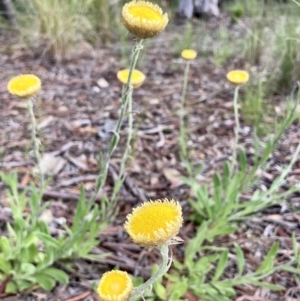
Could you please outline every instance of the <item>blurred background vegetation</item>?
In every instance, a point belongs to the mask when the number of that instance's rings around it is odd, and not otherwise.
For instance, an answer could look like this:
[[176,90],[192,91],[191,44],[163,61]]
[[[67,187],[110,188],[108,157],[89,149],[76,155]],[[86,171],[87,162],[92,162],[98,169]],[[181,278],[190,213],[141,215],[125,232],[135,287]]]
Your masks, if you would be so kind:
[[[176,13],[178,5],[178,1],[157,0],[152,2],[158,3],[169,14],[171,21],[165,33],[171,40],[169,52],[177,56],[182,49],[191,47],[198,51],[200,59],[211,60],[217,68],[242,68],[251,72],[252,82],[246,88],[242,109],[243,116],[245,120],[255,126],[261,124],[262,118],[268,119],[267,113],[270,108],[270,95],[288,95],[292,90],[300,75],[300,54],[298,50],[300,45],[300,26],[299,15],[300,9],[294,1],[272,0],[223,0],[220,4],[221,17],[204,17],[198,19],[179,21]],[[46,55],[51,57],[58,61],[69,58],[82,47],[88,47],[96,49],[110,43],[121,42],[120,51],[121,59],[126,60],[132,38],[127,33],[120,20],[120,9],[126,0],[42,0],[12,0],[16,17],[16,25],[13,30],[16,34],[20,42],[24,44],[36,54],[42,57]],[[2,32],[13,31],[11,26],[3,16],[0,20],[0,28]],[[207,26],[213,19],[218,26]],[[275,106],[271,103],[271,112]]]

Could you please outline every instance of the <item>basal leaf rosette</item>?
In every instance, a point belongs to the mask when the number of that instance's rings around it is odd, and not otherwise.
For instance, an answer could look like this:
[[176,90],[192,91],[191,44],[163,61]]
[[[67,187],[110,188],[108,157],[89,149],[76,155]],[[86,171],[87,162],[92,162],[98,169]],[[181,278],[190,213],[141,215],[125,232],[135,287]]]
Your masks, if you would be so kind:
[[126,301],[132,293],[133,288],[133,284],[131,278],[126,272],[114,270],[103,274],[102,278],[100,280],[97,291],[102,301]]
[[[133,88],[137,88],[141,86],[145,80],[146,77],[145,76],[142,72],[136,69],[135,68],[132,72],[131,81],[131,86],[132,84]],[[123,84],[126,84],[128,80],[130,70],[128,69],[123,69],[118,72],[117,75],[118,80]]]
[[32,96],[36,94],[41,88],[41,80],[36,76],[32,74],[23,74],[12,78],[8,83],[7,88],[9,92],[11,94],[21,98],[27,98]]
[[249,79],[249,73],[243,70],[234,70],[227,73],[227,80],[232,84],[238,86],[242,85],[247,83]]
[[124,5],[122,11],[122,20],[126,28],[134,35],[139,38],[144,39],[152,37],[164,30],[169,21],[167,13],[163,13],[162,9],[157,5],[147,1],[134,0]]
[[173,238],[177,235],[183,222],[182,213],[182,208],[177,201],[165,199],[163,200],[158,200],[145,202],[140,206],[135,208],[131,214],[127,215],[127,220],[124,226],[125,229],[133,241],[135,243],[142,246],[151,248],[161,246],[161,245],[171,243]]
[[195,50],[191,49],[187,49],[183,50],[181,54],[182,58],[184,58],[186,60],[192,60],[196,58],[197,56],[197,52]]

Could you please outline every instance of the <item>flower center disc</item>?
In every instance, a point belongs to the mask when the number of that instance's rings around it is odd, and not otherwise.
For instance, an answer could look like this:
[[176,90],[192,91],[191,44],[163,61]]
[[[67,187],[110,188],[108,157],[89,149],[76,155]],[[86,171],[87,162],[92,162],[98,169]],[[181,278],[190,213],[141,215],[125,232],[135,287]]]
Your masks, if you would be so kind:
[[145,18],[145,20],[150,21],[156,21],[161,22],[162,19],[160,14],[154,10],[148,7],[142,6],[133,6],[135,7],[130,7],[129,9],[130,15],[131,13],[133,17],[141,19],[140,20],[141,23]]
[[153,204],[151,208],[145,208],[145,210],[140,212],[139,215],[135,216],[132,221],[132,228],[136,235],[140,234],[145,235],[149,235],[153,240],[155,237],[155,232],[159,229],[167,230],[167,222],[174,222],[178,217],[178,213],[173,207],[168,204],[164,203],[156,203],[158,204]]
[[115,282],[111,284],[110,288],[110,292],[111,292],[117,295],[118,294],[122,293],[124,291],[125,287],[126,286],[121,287],[123,286],[119,283]]

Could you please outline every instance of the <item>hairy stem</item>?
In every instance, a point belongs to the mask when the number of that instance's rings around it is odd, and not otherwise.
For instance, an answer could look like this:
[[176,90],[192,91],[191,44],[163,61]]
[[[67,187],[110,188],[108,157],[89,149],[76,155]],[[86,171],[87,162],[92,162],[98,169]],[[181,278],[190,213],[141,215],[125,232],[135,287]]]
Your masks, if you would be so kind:
[[32,126],[31,136],[34,147],[34,153],[38,170],[39,170],[41,186],[41,189],[44,189],[44,177],[41,166],[41,158],[39,149],[40,143],[40,141],[37,136],[37,127],[33,109],[33,103],[31,98],[30,97],[27,101],[28,110],[30,115],[31,121],[31,128]]
[[235,161],[236,157],[236,156],[239,139],[240,124],[239,121],[238,104],[238,98],[239,86],[236,86],[234,93],[234,98],[233,103],[234,107],[235,125],[235,140],[234,142],[233,157]]
[[[131,91],[132,87],[131,86],[132,73],[135,68],[140,52],[143,47],[143,40],[141,39],[134,48],[130,63],[129,72],[127,83],[124,87],[122,93],[122,100],[120,116],[118,120],[117,125],[114,131],[114,134],[109,144],[108,151],[104,160],[101,164],[100,171],[98,176],[96,180],[96,186],[95,191],[87,204],[90,208],[92,206],[98,194],[102,189],[105,183],[107,176],[110,161],[113,154],[118,144],[120,138],[119,135],[120,131],[129,103],[132,102]],[[114,204],[110,203],[111,210],[114,206]]]
[[188,77],[190,66],[190,61],[187,61],[185,69],[184,76],[183,86],[180,104],[179,121],[180,121],[179,138],[179,144],[181,161],[183,162],[189,173],[190,175],[192,172],[192,167],[189,163],[188,155],[187,150],[187,137],[185,121],[185,104],[188,85]]
[[143,284],[136,288],[135,288],[130,297],[129,300],[131,300],[135,297],[140,296],[142,296],[144,292],[147,288],[151,288],[155,281],[162,277],[165,273],[166,274],[170,266],[169,261],[170,260],[171,260],[168,255],[169,253],[169,249],[168,245],[163,245],[160,247],[160,251],[162,258],[162,262],[160,266],[158,271],[149,279]]

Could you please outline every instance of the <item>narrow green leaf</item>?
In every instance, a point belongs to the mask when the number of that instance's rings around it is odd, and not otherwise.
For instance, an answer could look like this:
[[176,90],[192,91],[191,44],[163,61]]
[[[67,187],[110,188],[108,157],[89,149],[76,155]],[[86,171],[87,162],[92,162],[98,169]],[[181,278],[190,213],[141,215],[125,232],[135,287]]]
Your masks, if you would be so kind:
[[247,160],[246,155],[244,150],[240,149],[239,154],[239,160],[241,172],[244,173],[246,172],[247,162]]
[[226,163],[223,166],[223,179],[222,177],[223,183],[223,187],[227,187],[229,185],[231,178],[231,173],[230,164],[229,166],[228,162],[224,162]]
[[[168,291],[170,291],[170,300],[180,300],[180,299],[186,292],[188,288],[188,284],[186,280],[182,279],[178,279],[172,286],[171,284],[169,288],[168,286]],[[165,299],[164,299],[162,300],[167,300]]]
[[33,282],[32,281],[24,280],[16,280],[15,283],[17,287],[18,291],[22,291],[28,289],[33,286]]
[[295,232],[293,232],[292,235],[292,241],[293,245],[294,257],[297,258],[298,258],[299,254],[298,242],[297,241],[295,234]]
[[296,275],[296,274],[300,275],[300,269],[298,268],[294,268],[290,266],[282,266],[282,267],[281,269],[285,271],[287,271]]
[[12,268],[10,261],[9,262],[4,254],[0,254],[0,271],[4,272],[4,274],[9,274]]
[[219,294],[219,298],[217,299],[224,301],[222,300],[227,300],[225,296],[229,296],[230,297],[235,295],[235,291],[232,286],[223,285],[226,283],[222,282],[218,282],[216,283],[211,283],[215,289],[216,289]]
[[21,263],[20,270],[26,275],[33,275],[35,273],[36,269],[36,268],[33,264],[27,263],[23,263],[25,262]]
[[7,229],[11,237],[15,238],[16,240],[17,236],[17,235],[14,229],[13,228],[10,223],[6,223]]
[[217,266],[215,274],[212,280],[213,281],[217,281],[222,275],[226,267],[228,260],[228,250],[225,250],[221,255]]
[[29,260],[29,253],[27,248],[22,248],[19,253],[19,257],[18,255],[20,261],[23,262],[28,262]]
[[50,235],[50,232],[48,226],[44,221],[40,220],[38,220],[37,223],[36,227],[39,231],[40,232],[45,234]]
[[17,287],[15,283],[11,281],[10,281],[6,284],[5,289],[5,293],[10,294],[16,294],[18,292]]
[[45,245],[45,248],[51,247],[55,249],[59,249],[60,247],[60,245],[52,236],[42,232],[36,232],[36,234],[38,237],[38,238],[42,240]]
[[50,276],[60,283],[60,284],[64,284],[64,285],[68,283],[69,282],[69,278],[67,274],[63,271],[55,268],[48,268],[42,271],[42,273],[46,275]]
[[206,238],[207,230],[207,223],[204,222],[198,229],[196,237],[195,237],[189,241],[185,249],[185,262],[191,261],[192,262],[195,255],[199,250],[203,242]]
[[[204,275],[208,274],[214,267],[212,263],[216,261],[218,259],[219,255],[215,253],[215,254],[205,256],[201,258],[193,265],[189,269],[190,274],[197,273],[197,278],[199,278],[200,279],[196,281],[200,284],[202,283],[198,274],[200,273]],[[205,279],[204,277],[203,280]]]
[[216,211],[220,210],[221,209],[220,206],[222,203],[222,184],[220,175],[217,173],[213,175],[214,191],[214,210],[216,215]]
[[35,274],[36,281],[44,290],[49,291],[55,286],[55,280],[50,276],[46,275],[42,273],[37,273],[39,274]]
[[95,261],[95,262],[99,261],[103,262],[103,259],[110,255],[110,253],[106,253],[102,254],[84,254],[86,255],[82,256],[82,259],[86,259],[91,261]]
[[175,259],[173,261],[173,267],[178,270],[179,270],[179,271],[183,269],[184,265],[179,261]]
[[27,249],[28,251],[28,262],[34,262],[38,254],[38,248],[35,244],[31,244]]
[[274,260],[277,254],[279,247],[279,242],[276,242],[271,248],[265,258],[261,265],[256,271],[256,273],[266,272],[267,271],[272,269],[274,264]]
[[258,281],[251,281],[252,284],[257,286],[262,287],[269,289],[273,291],[282,291],[286,289],[286,288],[280,285],[276,285],[260,281],[256,280]]
[[73,224],[71,228],[72,232],[75,233],[79,228],[84,219],[87,214],[86,209],[85,211],[86,206],[85,197],[85,192],[82,186],[80,189],[80,197],[78,202],[77,205],[74,218],[73,219]]
[[26,248],[33,244],[36,244],[38,240],[38,239],[35,232],[31,232],[24,241],[23,244],[24,247]]
[[244,272],[245,262],[244,256],[243,252],[241,248],[238,244],[234,243],[234,247],[236,252],[237,261],[238,271],[238,276],[242,276],[243,272]]
[[3,236],[1,236],[0,239],[0,249],[2,253],[3,253],[5,257],[6,255],[6,258],[9,257],[11,249],[9,239],[7,237]]
[[157,296],[162,300],[166,300],[167,298],[167,293],[165,288],[160,282],[156,281],[153,286],[154,288],[154,290]]

